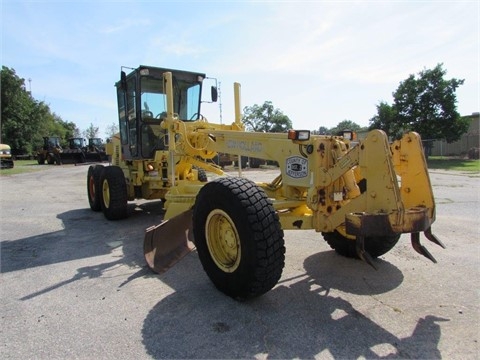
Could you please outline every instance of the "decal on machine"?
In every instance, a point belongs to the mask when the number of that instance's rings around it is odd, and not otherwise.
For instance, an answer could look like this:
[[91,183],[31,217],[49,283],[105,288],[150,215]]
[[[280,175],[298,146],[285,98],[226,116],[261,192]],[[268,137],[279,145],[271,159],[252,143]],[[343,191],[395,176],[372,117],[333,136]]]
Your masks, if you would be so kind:
[[298,156],[293,156],[286,159],[286,173],[289,177],[296,178],[303,178],[307,177],[308,173],[308,160],[302,157]]
[[229,150],[234,150],[232,151],[239,150],[253,152],[258,153],[263,151],[263,145],[262,143],[257,141],[235,140],[226,140],[226,145]]

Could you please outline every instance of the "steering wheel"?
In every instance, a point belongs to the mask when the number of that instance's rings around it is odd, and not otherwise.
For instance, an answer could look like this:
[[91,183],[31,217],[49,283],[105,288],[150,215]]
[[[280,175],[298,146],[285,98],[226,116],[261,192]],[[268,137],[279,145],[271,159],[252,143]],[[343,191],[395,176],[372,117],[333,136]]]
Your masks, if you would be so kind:
[[153,113],[150,111],[146,110],[142,110],[142,117],[149,117],[153,118]]
[[162,112],[158,114],[154,117],[157,119],[161,119],[166,118],[166,112]]

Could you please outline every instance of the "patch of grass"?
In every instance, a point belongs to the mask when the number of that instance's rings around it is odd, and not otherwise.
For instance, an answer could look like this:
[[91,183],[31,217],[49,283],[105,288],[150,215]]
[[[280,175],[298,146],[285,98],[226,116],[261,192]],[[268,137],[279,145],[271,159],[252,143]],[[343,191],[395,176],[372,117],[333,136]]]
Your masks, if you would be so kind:
[[[427,161],[428,169],[439,169],[472,172],[480,172],[480,160],[475,160],[456,158],[450,157],[430,156]],[[55,165],[38,165],[37,160],[15,160],[13,169],[0,169],[0,176],[5,176],[30,172],[38,171],[50,168]]]
[[430,156],[427,161],[428,169],[440,169],[461,171],[472,172],[480,172],[480,160],[475,160],[456,158],[450,157]]
[[54,165],[38,165],[37,161],[35,160],[15,160],[14,163],[14,168],[8,169],[1,169],[0,172],[0,176],[5,176],[24,173],[38,171],[43,170]]

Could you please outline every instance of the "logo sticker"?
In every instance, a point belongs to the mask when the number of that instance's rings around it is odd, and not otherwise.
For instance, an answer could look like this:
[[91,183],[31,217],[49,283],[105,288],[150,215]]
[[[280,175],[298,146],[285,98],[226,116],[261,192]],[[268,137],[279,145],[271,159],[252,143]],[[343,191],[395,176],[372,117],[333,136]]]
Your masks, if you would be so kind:
[[289,177],[296,178],[303,178],[307,177],[308,173],[308,160],[302,157],[298,156],[294,156],[286,159],[286,173]]

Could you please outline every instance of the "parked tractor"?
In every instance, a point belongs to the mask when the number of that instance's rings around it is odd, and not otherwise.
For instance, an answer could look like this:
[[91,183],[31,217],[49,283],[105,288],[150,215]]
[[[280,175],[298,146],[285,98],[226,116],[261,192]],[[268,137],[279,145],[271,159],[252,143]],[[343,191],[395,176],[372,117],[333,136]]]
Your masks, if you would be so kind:
[[104,162],[108,161],[108,157],[105,151],[105,145],[101,138],[89,138],[88,141],[88,145],[85,149],[85,152],[87,161]]
[[[137,199],[162,199],[165,207],[164,223],[146,229],[144,244],[145,259],[150,268],[158,272],[164,271],[195,246],[204,270],[219,290],[236,299],[246,299],[264,294],[278,283],[285,263],[284,230],[315,230],[341,255],[360,258],[375,268],[374,258],[385,254],[395,246],[403,233],[409,233],[414,250],[435,262],[434,258],[420,242],[420,232],[424,233],[427,239],[443,247],[442,243],[432,234],[431,226],[435,219],[435,203],[420,136],[412,131],[390,145],[384,131],[374,130],[353,146],[351,136],[312,135],[309,130],[290,130],[286,133],[266,133],[246,132],[241,120],[240,84],[234,83],[235,117],[231,124],[218,124],[210,122],[201,115],[202,93],[206,74],[145,66],[141,66],[127,74],[122,70],[120,80],[116,83],[120,131],[106,147],[113,163],[109,166],[96,165],[89,168],[87,178],[88,199],[92,210],[103,212],[107,219],[118,220],[128,216],[127,202]],[[238,176],[226,176],[222,169],[211,161],[219,152],[274,161],[279,164],[279,175],[267,182],[256,183],[241,176],[241,166]],[[200,180],[201,172],[209,174],[213,181]],[[216,101],[216,87],[211,88],[212,101]]]
[[85,140],[84,138],[68,138],[68,146],[62,150],[59,156],[61,160],[61,164],[79,164],[87,162],[85,151],[86,147]]
[[49,137],[43,137],[44,142],[43,147],[39,148],[36,153],[36,157],[38,164],[42,165],[45,164],[45,160],[48,164],[57,164],[57,165],[61,164],[60,154],[63,150],[60,144],[60,137],[51,136]]
[[108,157],[105,151],[105,146],[100,138],[89,138],[87,146],[85,138],[70,138],[68,148],[64,149],[60,156],[62,163],[72,163],[79,164],[77,163],[100,162],[104,162],[108,161]]
[[14,162],[11,153],[11,148],[9,145],[5,144],[0,144],[0,169],[14,168]]

